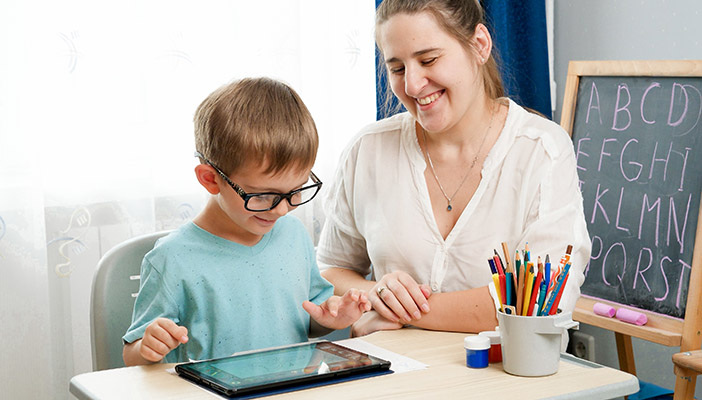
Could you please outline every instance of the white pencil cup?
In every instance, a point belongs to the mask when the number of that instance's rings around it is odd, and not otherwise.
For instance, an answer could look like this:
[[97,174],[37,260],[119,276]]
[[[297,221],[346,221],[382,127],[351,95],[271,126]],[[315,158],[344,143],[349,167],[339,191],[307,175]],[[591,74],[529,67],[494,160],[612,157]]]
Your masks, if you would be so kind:
[[543,376],[555,374],[558,370],[560,359],[560,354],[562,335],[566,329],[579,327],[579,323],[573,321],[571,312],[560,313],[550,316],[522,316],[498,312],[498,318],[502,349],[503,367],[504,371],[510,374],[521,376]]

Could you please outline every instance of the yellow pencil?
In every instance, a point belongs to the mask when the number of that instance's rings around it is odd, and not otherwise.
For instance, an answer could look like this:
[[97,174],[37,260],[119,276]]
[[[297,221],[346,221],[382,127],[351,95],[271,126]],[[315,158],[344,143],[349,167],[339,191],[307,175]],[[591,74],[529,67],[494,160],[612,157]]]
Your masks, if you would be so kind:
[[504,311],[503,306],[503,302],[501,296],[501,288],[498,274],[492,274],[492,277],[495,287],[498,298],[498,301],[500,305],[500,311]]

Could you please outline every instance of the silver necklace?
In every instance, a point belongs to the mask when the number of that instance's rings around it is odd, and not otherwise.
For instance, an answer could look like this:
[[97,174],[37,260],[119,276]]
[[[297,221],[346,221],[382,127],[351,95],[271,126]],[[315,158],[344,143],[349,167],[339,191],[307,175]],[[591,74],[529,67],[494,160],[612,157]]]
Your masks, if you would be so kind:
[[422,127],[423,138],[425,147],[425,155],[428,161],[432,173],[443,195],[447,201],[447,211],[451,212],[452,208],[451,201],[457,194],[469,176],[477,161],[490,130],[495,116],[495,112],[492,112],[490,121],[488,127],[485,132],[483,139],[479,147],[472,160],[469,168],[455,192],[450,196],[448,196],[441,183],[435,171],[429,152],[425,129]]

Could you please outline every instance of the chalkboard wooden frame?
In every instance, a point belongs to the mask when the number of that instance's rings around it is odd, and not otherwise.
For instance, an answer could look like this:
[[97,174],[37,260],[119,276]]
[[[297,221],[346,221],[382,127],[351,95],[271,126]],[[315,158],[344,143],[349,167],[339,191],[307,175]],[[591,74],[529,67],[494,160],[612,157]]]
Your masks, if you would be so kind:
[[[696,234],[689,282],[685,316],[683,320],[649,312],[644,312],[648,318],[647,324],[639,326],[594,314],[593,306],[596,301],[609,304],[616,308],[632,308],[614,302],[581,297],[577,303],[573,316],[575,320],[615,332],[619,361],[621,370],[636,374],[631,336],[666,346],[680,346],[681,351],[698,350],[702,344],[702,223],[702,205],[696,226]],[[702,77],[702,60],[657,60],[655,61],[570,61],[568,70],[561,119],[561,126],[572,135],[580,77],[586,76],[669,77]],[[680,393],[694,393],[696,373],[687,373],[677,377],[675,390],[677,399]]]

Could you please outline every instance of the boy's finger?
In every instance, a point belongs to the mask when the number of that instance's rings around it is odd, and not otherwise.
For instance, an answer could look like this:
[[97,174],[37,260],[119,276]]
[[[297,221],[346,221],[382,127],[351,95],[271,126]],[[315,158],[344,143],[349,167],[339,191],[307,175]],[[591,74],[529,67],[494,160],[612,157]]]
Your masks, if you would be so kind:
[[153,362],[158,362],[162,360],[165,355],[161,354],[161,353],[156,351],[142,342],[140,350],[140,355],[145,359],[148,361]]
[[159,325],[172,337],[176,340],[181,343],[186,343],[188,340],[188,336],[187,338],[188,331],[186,327],[180,326],[171,320],[166,318],[162,318],[158,320]]
[[331,296],[326,302],[326,308],[329,313],[334,317],[338,316],[338,311],[340,303],[345,300],[349,300],[346,296],[350,293],[348,292],[344,294],[344,298],[343,298],[336,296]]
[[169,351],[177,347],[181,343],[160,325],[154,329],[147,329],[143,339],[143,343],[155,351],[165,356]]
[[357,302],[359,299],[360,293],[358,289],[350,289],[347,293],[353,302]]
[[323,314],[321,307],[310,301],[304,301],[302,304],[303,309],[310,315],[312,319],[317,320],[321,318]]

